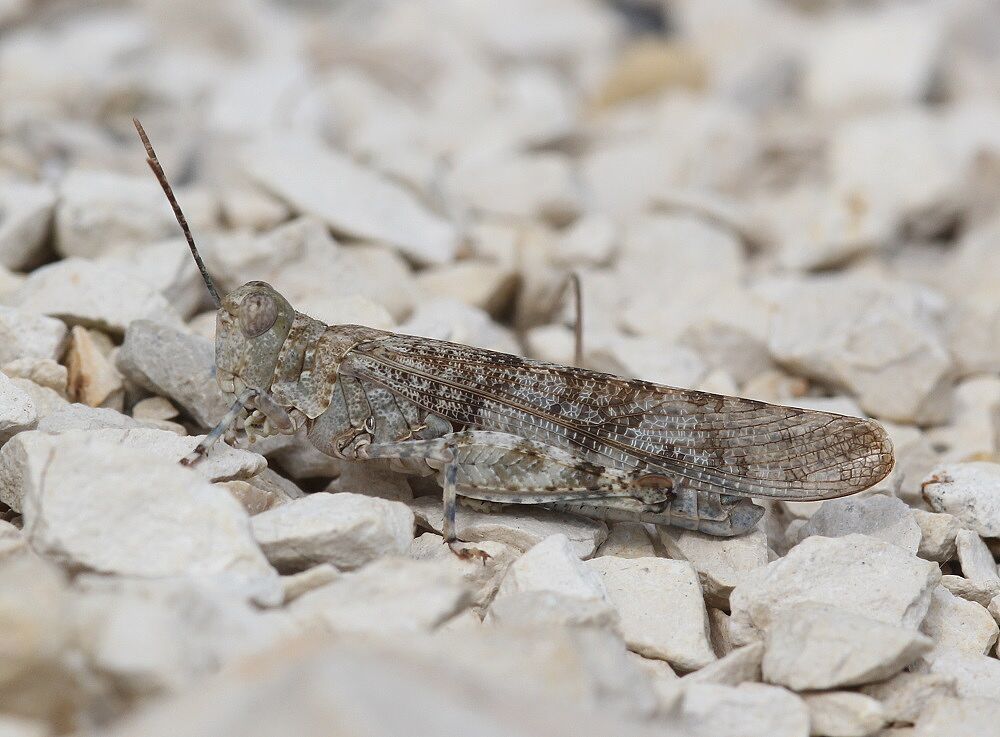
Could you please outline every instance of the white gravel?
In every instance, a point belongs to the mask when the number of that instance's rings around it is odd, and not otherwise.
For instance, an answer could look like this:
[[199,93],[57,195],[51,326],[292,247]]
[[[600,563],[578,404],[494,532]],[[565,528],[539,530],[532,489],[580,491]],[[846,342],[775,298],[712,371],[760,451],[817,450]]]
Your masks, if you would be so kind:
[[[990,2],[854,3],[789,0],[538,0],[345,3],[0,0],[0,702],[0,735],[398,737],[572,734],[576,737],[932,737],[993,734],[1000,719],[1000,249],[1000,9]],[[216,312],[131,127],[132,115],[144,121],[221,293],[254,279],[269,282],[299,310],[330,324],[357,324],[564,363],[574,362],[573,301],[563,289],[570,270],[583,282],[583,367],[671,385],[878,419],[895,444],[894,472],[864,494],[822,501],[769,501],[757,530],[733,539],[633,522],[601,521],[535,507],[459,504],[457,558],[444,540],[440,486],[425,462],[350,462],[319,453],[303,432],[217,446],[193,471],[177,465],[231,406],[215,380]]]

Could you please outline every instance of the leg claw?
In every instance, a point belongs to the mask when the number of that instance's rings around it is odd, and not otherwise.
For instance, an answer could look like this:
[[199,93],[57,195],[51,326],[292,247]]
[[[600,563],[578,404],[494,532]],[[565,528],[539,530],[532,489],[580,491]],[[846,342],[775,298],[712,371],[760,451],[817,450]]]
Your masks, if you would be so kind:
[[485,565],[487,561],[491,559],[490,554],[471,544],[458,541],[452,541],[447,543],[452,553],[462,560],[479,560]]
[[204,452],[200,452],[200,448],[197,448],[179,461],[180,464],[186,467],[192,467],[204,458],[206,454]]

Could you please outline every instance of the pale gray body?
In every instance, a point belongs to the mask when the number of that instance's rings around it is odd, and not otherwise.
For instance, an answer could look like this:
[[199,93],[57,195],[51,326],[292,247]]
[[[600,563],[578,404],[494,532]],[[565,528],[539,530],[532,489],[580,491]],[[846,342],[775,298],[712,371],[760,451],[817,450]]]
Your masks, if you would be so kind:
[[193,464],[243,415],[248,437],[306,430],[309,440],[324,454],[352,460],[383,458],[418,460],[440,473],[444,494],[444,535],[449,544],[455,540],[456,494],[489,502],[539,504],[609,520],[626,520],[675,525],[716,535],[736,535],[752,529],[764,510],[750,502],[750,496],[807,500],[825,499],[856,493],[882,480],[893,467],[892,446],[884,429],[873,421],[658,385],[464,346],[349,325],[329,326],[299,313],[266,282],[249,282],[221,298],[201,259],[185,219],[141,125],[133,120],[147,153],[147,161],[168,198],[211,296],[218,305],[216,359],[219,386],[235,399],[231,410],[182,463]]
[[266,283],[252,282],[226,296],[219,313],[216,359],[220,386],[252,411],[245,424],[251,436],[305,430],[307,438],[323,453],[348,460],[385,459],[420,460],[439,473],[444,492],[446,537],[454,539],[455,496],[508,504],[539,504],[592,517],[678,526],[715,535],[738,535],[752,529],[764,511],[748,497],[819,499],[854,493],[884,478],[892,464],[891,446],[881,426],[870,421],[663,386],[468,347],[356,326],[328,326],[297,312]]

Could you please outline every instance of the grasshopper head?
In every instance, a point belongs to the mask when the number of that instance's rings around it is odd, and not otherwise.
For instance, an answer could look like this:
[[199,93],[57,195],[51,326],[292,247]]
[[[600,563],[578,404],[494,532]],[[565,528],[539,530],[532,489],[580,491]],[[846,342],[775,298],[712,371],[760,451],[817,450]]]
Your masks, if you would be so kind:
[[217,315],[216,344],[216,362],[218,383],[225,393],[239,394],[246,386],[266,390],[270,387],[280,351],[295,318],[295,312],[290,303],[266,282],[252,281],[232,291],[222,299]]
[[230,394],[241,394],[244,388],[250,387],[265,390],[270,388],[281,347],[288,335],[296,314],[290,304],[268,284],[258,281],[249,282],[231,292],[223,298],[219,294],[197,248],[186,220],[152,146],[142,126],[134,117],[133,122],[146,151],[148,164],[163,190],[185,237],[194,260],[213,300],[217,304],[216,361],[218,383],[223,391]]

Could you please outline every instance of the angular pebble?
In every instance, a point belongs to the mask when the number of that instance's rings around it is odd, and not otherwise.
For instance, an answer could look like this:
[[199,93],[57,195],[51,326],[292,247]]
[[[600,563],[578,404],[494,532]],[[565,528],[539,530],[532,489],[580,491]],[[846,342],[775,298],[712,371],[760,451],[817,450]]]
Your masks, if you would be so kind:
[[0,675],[0,706],[4,711],[50,720],[61,714],[71,713],[81,695],[78,683],[70,673],[74,666],[67,662],[65,655],[71,643],[73,598],[68,588],[65,575],[53,564],[29,550],[23,550],[0,559],[0,636],[0,646],[4,653]]
[[65,437],[51,436],[45,458],[32,471],[35,478],[23,495],[24,531],[33,548],[72,570],[88,570],[109,574],[155,577],[179,575],[206,576],[234,586],[263,601],[281,601],[278,577],[252,538],[249,519],[239,503],[198,474],[146,450],[124,447],[91,436],[80,442],[66,442]]
[[683,688],[680,684],[678,677],[669,664],[661,660],[645,658],[633,652],[628,651],[629,658],[636,667],[645,674],[651,686],[657,702],[656,714],[660,716],[669,716],[677,710],[683,697]]
[[995,597],[1000,595],[1000,581],[988,580],[981,581],[977,583],[961,576],[953,575],[942,575],[940,584],[958,597],[977,603],[983,606],[988,606]]
[[179,412],[167,398],[155,396],[141,400],[133,405],[131,414],[134,419],[140,420],[170,420],[176,418]]
[[730,598],[732,612],[731,625],[736,642],[745,643],[757,638],[757,632],[767,630],[773,620],[782,610],[803,602],[824,603],[914,632],[926,614],[934,587],[940,582],[941,572],[936,564],[918,558],[895,545],[866,536],[853,534],[838,538],[810,537],[792,548],[786,556],[750,573],[736,586]]
[[728,608],[730,593],[748,572],[765,566],[768,562],[768,550],[766,536],[763,531],[755,529],[745,535],[728,538],[720,538],[702,533],[674,528],[660,528],[658,532],[661,541],[671,558],[689,561],[698,572],[708,603],[721,608]]
[[55,194],[48,186],[14,180],[8,180],[0,183],[0,257],[0,266],[19,271],[35,267],[44,256],[45,241],[50,231],[53,209],[56,201]]
[[[55,219],[55,234],[56,248],[63,257],[94,258],[114,246],[132,246],[160,240],[175,233],[177,227],[169,206],[153,177],[144,175],[123,175],[112,171],[72,170],[62,179]],[[186,210],[197,211],[189,201],[182,197]]]
[[921,485],[923,496],[934,511],[952,514],[965,526],[985,537],[1000,537],[1000,464],[978,461],[974,462],[946,464],[935,468]]
[[324,586],[333,581],[340,576],[340,572],[332,565],[324,563],[294,574],[281,576],[282,589],[284,594],[283,603],[287,605],[304,594]]
[[783,688],[760,684],[743,684],[739,687],[705,683],[692,683],[685,687],[678,722],[683,734],[693,737],[804,737],[809,734],[809,712],[801,698]]
[[633,654],[627,651],[620,637],[609,631],[590,628],[566,628],[538,627],[529,629],[480,627],[475,632],[457,633],[440,630],[425,638],[409,638],[399,644],[408,651],[432,656],[447,652],[450,666],[487,676],[492,683],[517,683],[550,699],[565,697],[584,708],[597,709],[623,716],[639,715],[649,716],[655,707],[655,698],[640,666],[635,663]]
[[75,622],[74,642],[87,666],[109,679],[118,692],[134,697],[144,697],[182,690],[194,680],[210,675],[232,662],[270,649],[283,639],[292,637],[296,632],[283,612],[262,610],[235,593],[188,576],[157,579],[137,579],[84,575],[75,582],[78,595],[74,608]]
[[467,206],[480,213],[511,218],[547,218],[563,223],[575,214],[579,206],[579,197],[570,160],[565,155],[550,152],[518,156],[509,155],[456,169],[452,174],[449,186],[455,196]]
[[521,348],[510,329],[495,322],[485,311],[451,298],[436,298],[418,305],[405,323],[399,326],[398,331],[405,334],[455,342],[496,351],[517,354],[521,353]]
[[244,480],[231,480],[218,483],[218,487],[225,489],[232,497],[238,501],[251,517],[280,505],[283,501],[269,491],[254,485]]
[[879,700],[882,704],[887,720],[894,723],[912,724],[918,720],[924,710],[939,698],[956,696],[953,679],[942,676],[924,673],[902,672],[891,678],[880,682],[862,686],[860,692]]
[[69,323],[95,328],[115,336],[123,335],[130,322],[145,319],[179,328],[183,325],[178,314],[162,295],[119,269],[72,257],[34,270],[12,297],[11,303],[20,309],[57,317]]
[[40,385],[29,379],[19,378],[12,378],[11,383],[30,397],[40,422],[49,415],[71,405],[63,395],[48,387]]
[[961,698],[983,698],[997,701],[1000,697],[1000,659],[947,647],[937,647],[924,655],[921,662],[917,663],[913,670],[943,677],[954,681],[956,695]]
[[865,13],[845,14],[823,24],[820,34],[810,48],[805,60],[803,95],[809,103],[823,109],[848,109],[918,102],[928,93],[940,55],[943,29],[933,13],[923,13],[918,8],[887,6]]
[[[602,522],[583,517],[523,506],[515,510],[486,513],[463,507],[460,502],[457,514],[457,532],[459,539],[474,543],[489,540],[503,542],[523,552],[549,537],[558,534],[564,535],[569,541],[574,553],[580,558],[587,558],[594,555],[598,547],[607,537],[607,525]],[[441,499],[433,497],[421,497],[409,503],[419,523],[441,534],[443,517]]]
[[609,216],[599,213],[589,213],[581,216],[562,232],[555,246],[553,257],[560,265],[572,267],[583,265],[593,266],[606,264],[614,254],[616,245],[617,231],[615,222]]
[[656,557],[656,553],[650,536],[643,523],[618,522],[610,524],[608,537],[596,551],[595,556],[615,556],[621,558],[635,558]]
[[[236,284],[261,279],[279,286],[283,295],[302,312],[304,305],[319,309],[322,314],[334,316],[351,312],[384,320],[385,314],[372,308],[372,303],[389,312],[394,320],[402,319],[414,310],[419,294],[409,262],[388,246],[372,244],[357,244],[342,246],[332,238],[326,225],[315,218],[299,217],[251,241],[237,236],[235,242],[221,254],[226,260],[226,270]],[[363,302],[343,301],[348,297],[361,297]]]
[[[70,430],[57,434],[36,431],[21,433],[0,449],[0,500],[17,510],[21,511],[24,495],[37,493],[44,474],[47,456],[54,448],[73,449],[82,455],[92,445],[94,453],[104,453],[107,448],[140,451],[165,463],[176,464],[200,442],[200,436],[182,437],[170,432],[146,428],[101,428],[88,430]],[[211,481],[217,481],[251,477],[263,470],[265,462],[262,457],[252,452],[234,448],[221,443],[216,445],[202,461],[194,467],[198,475]]]
[[375,460],[356,462],[346,462],[341,465],[340,475],[325,488],[329,492],[348,492],[397,501],[412,501],[413,494],[405,474],[394,471],[387,462],[381,463]]
[[[554,534],[535,545],[509,566],[487,613],[486,621],[504,624],[533,622],[537,624],[587,624],[606,625],[617,621],[614,606],[600,574],[580,560],[568,539],[563,534]],[[530,614],[531,620],[524,620],[525,614]],[[555,621],[549,619],[554,615],[559,618]]]
[[67,386],[70,400],[94,407],[104,407],[122,411],[124,404],[124,384],[121,375],[100,349],[88,331],[80,326],[74,326],[71,331],[70,343],[65,361],[67,368]]
[[981,605],[956,596],[942,586],[938,586],[933,593],[929,610],[921,626],[921,631],[933,639],[936,646],[944,646],[979,654],[988,654],[997,642],[1000,628],[990,613]]
[[915,725],[912,737],[939,737],[944,734],[950,737],[984,737],[997,734],[997,726],[1000,722],[1000,703],[994,698],[944,698],[931,701]]
[[373,562],[356,571],[343,574],[328,584],[301,595],[288,606],[288,613],[303,627],[341,634],[381,634],[399,632],[409,633],[436,629],[470,603],[471,591],[456,572],[433,561],[415,561],[402,558],[385,558]]
[[978,534],[964,528],[956,534],[956,548],[963,575],[976,586],[985,589],[993,588],[1000,585],[1000,575],[998,575],[997,565],[989,548]]
[[322,143],[300,137],[275,138],[252,145],[244,160],[247,173],[263,187],[285,201],[296,211],[320,218],[335,231],[355,238],[388,243],[421,264],[445,263],[453,259],[458,243],[457,233],[452,225],[428,210],[409,192]]
[[869,737],[876,734],[887,722],[884,710],[879,701],[859,693],[835,691],[826,693],[806,694],[802,697],[809,709],[810,721],[810,734],[823,737]]
[[697,682],[736,686],[746,682],[760,682],[762,676],[761,667],[764,650],[764,643],[753,643],[732,650],[724,656],[694,672],[687,675],[681,680],[685,683]]
[[[481,644],[468,636],[458,641],[436,634],[423,639],[412,634],[380,643],[368,638],[303,637],[299,643],[254,660],[252,667],[235,667],[177,696],[135,711],[101,732],[109,737],[194,737],[198,735],[240,735],[244,737],[272,737],[277,733],[310,737],[400,737],[431,737],[445,735],[543,737],[570,735],[577,737],[680,737],[681,733],[667,726],[649,724],[649,712],[636,714],[636,706],[654,706],[647,686],[645,703],[640,705],[628,690],[641,687],[645,682],[630,669],[623,650],[613,668],[607,648],[581,647],[561,631],[531,638],[494,633]],[[494,671],[489,665],[499,660],[504,665]]]
[[66,367],[49,358],[37,358],[25,357],[0,365],[0,371],[12,378],[25,378],[43,387],[49,388],[64,396],[67,392],[68,372]]
[[94,430],[106,428],[129,429],[141,427],[140,423],[133,418],[111,409],[91,407],[77,403],[72,403],[64,406],[48,414],[39,421],[38,430],[52,434],[75,430]]
[[350,570],[387,555],[402,555],[407,552],[413,539],[414,515],[405,504],[351,493],[331,494],[320,492],[287,503],[254,516],[251,520],[253,534],[270,562],[282,573],[301,571],[321,563],[329,563],[342,570]]
[[129,325],[117,357],[117,367],[125,376],[150,392],[172,399],[203,427],[213,427],[229,408],[215,377],[215,353],[211,341],[185,333],[173,327],[146,320],[138,320]]
[[29,395],[17,386],[4,374],[0,372],[0,445],[6,443],[11,437],[23,431],[32,429],[36,426],[38,418],[34,403]]
[[951,361],[942,330],[944,304],[925,291],[908,284],[850,276],[836,276],[797,281],[780,291],[775,298],[768,343],[773,358],[795,373],[827,382],[850,392],[864,411],[876,417],[902,423],[930,424],[947,420],[952,406]]
[[772,620],[766,634],[762,670],[764,681],[786,686],[796,691],[825,689],[864,684],[889,678],[911,663],[932,646],[930,639],[912,630],[885,623],[825,604],[805,603],[784,610]]
[[[512,269],[505,269],[492,262],[467,260],[423,270],[417,277],[417,283],[429,299],[454,299],[482,310],[495,317],[501,314],[510,307],[519,282],[518,273]],[[368,321],[360,324],[371,325]]]
[[34,311],[17,309],[0,304],[0,365],[24,358],[34,358],[59,360],[64,352],[68,333],[65,324],[60,320],[40,314]]
[[921,531],[921,540],[917,553],[919,557],[938,562],[944,562],[950,560],[956,552],[955,542],[956,535],[961,528],[958,518],[951,514],[930,512],[919,509],[911,509],[912,513]]
[[866,535],[893,543],[911,553],[918,553],[921,539],[921,531],[908,506],[898,498],[877,494],[866,498],[846,497],[825,501],[807,523],[800,534],[802,538],[814,535],[837,537],[855,533]]
[[689,562],[657,558],[628,559],[605,556],[587,561],[584,566],[599,573],[610,600],[619,614],[621,631],[630,649],[647,657],[662,658],[683,671],[697,670],[716,660],[709,637],[709,625],[700,583],[694,567]]

